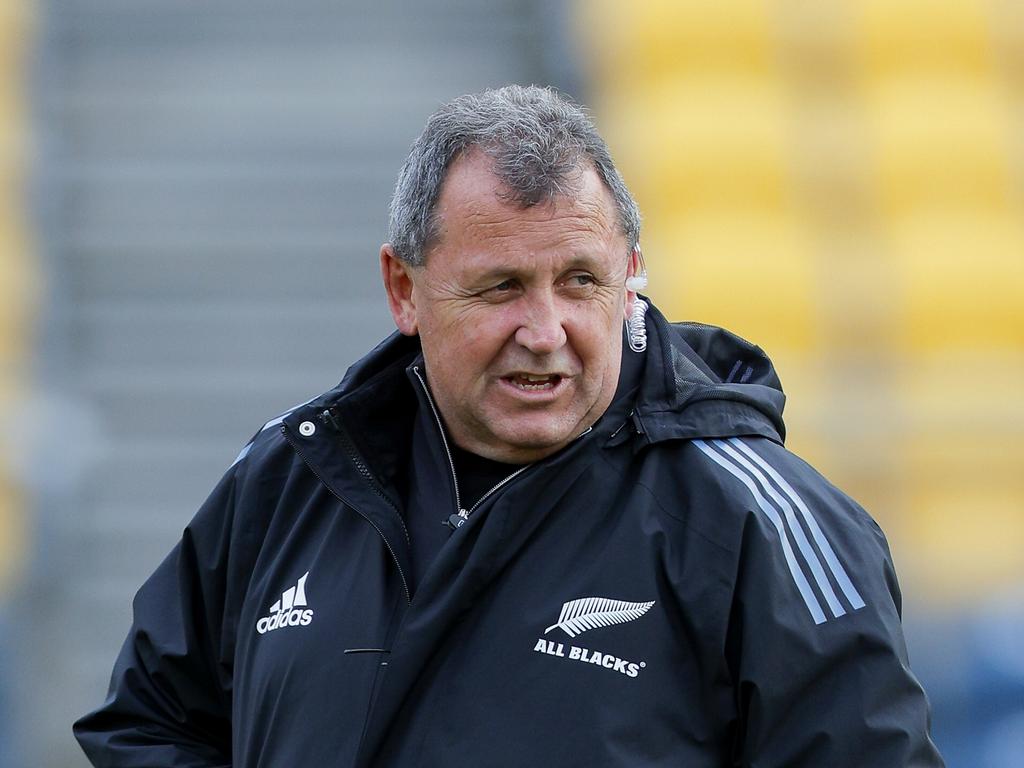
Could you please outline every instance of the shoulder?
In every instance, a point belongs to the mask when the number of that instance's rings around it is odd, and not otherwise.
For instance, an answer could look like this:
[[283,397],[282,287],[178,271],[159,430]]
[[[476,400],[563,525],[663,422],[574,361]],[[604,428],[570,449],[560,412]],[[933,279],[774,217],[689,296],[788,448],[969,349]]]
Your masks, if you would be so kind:
[[[639,463],[639,483],[653,493],[669,514],[687,517],[686,522],[697,525],[709,524],[718,529],[744,525],[748,515],[754,512],[763,513],[770,521],[776,512],[786,513],[791,509],[818,522],[827,521],[830,526],[848,526],[880,536],[880,528],[866,511],[813,467],[779,443],[763,437],[694,438],[663,443],[645,450]],[[711,521],[702,521],[710,513]]]
[[656,497],[660,509],[727,553],[735,585],[771,590],[790,597],[816,624],[864,607],[869,594],[899,600],[885,537],[873,519],[854,501],[804,461],[773,440],[755,437],[699,439],[655,445],[642,465],[640,483]]
[[284,438],[282,429],[285,419],[300,408],[318,398],[313,398],[290,408],[264,423],[240,451],[229,468],[229,472],[247,472],[252,468],[266,468],[285,456],[291,457],[293,453]]
[[640,484],[652,492],[663,510],[730,550],[738,550],[743,545],[741,539],[752,520],[764,520],[770,527],[781,504],[795,507],[805,503],[805,497],[818,499],[832,491],[845,502],[839,506],[852,503],[812,468],[776,442],[762,437],[731,437],[667,441],[653,446],[641,455]]
[[863,608],[872,595],[893,594],[895,587],[887,545],[880,528],[865,510],[804,461],[778,444],[764,439],[730,438],[724,439],[694,440],[692,446],[707,463],[714,478],[710,485],[717,488],[734,518],[739,514],[744,520],[738,544],[742,549],[746,572],[755,580],[765,579],[783,582],[817,624]]
[[246,539],[268,526],[279,496],[288,482],[301,470],[301,461],[283,435],[282,426],[284,419],[302,405],[290,409],[265,422],[242,448],[223,474],[220,480],[185,531],[204,530],[212,526],[224,532],[231,531],[228,538],[233,540],[241,535]]
[[722,439],[691,440],[689,449],[696,459],[705,465],[704,482],[724,498],[732,499],[731,508],[757,513],[778,529],[777,521],[787,525],[791,520],[804,523],[809,534],[815,536],[825,528],[840,533],[845,531],[856,536],[867,535],[873,539],[882,539],[881,529],[861,506],[808,463],[778,443],[764,438],[733,437]]

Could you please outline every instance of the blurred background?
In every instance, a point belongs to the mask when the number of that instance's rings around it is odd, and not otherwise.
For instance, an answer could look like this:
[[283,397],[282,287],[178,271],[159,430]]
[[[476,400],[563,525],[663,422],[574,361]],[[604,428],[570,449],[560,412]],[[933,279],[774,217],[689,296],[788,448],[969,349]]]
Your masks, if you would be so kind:
[[643,237],[653,296],[669,317],[723,324],[769,350],[788,392],[789,445],[863,503],[886,529],[901,578],[910,657],[934,704],[934,737],[954,768],[1002,768],[1024,764],[1024,125],[1024,5],[1016,0],[731,0],[705,1],[379,0],[375,3],[160,0],[0,0],[0,402],[8,418],[0,440],[0,766],[86,766],[70,734],[71,720],[101,702],[113,661],[130,621],[130,599],[247,439],[267,418],[336,384],[349,364],[391,330],[375,266],[395,174],[429,112],[454,95],[511,82],[553,84],[589,105],[645,215]]

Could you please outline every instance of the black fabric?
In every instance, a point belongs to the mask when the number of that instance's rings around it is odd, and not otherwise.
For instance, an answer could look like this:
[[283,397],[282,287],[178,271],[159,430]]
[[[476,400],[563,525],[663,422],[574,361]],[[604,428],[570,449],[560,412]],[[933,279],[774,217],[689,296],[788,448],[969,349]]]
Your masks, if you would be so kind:
[[642,380],[642,375],[646,362],[646,352],[634,352],[628,345],[628,341],[624,333],[622,357],[620,368],[619,380],[615,394],[613,398],[613,403],[620,403],[626,398],[633,400]]

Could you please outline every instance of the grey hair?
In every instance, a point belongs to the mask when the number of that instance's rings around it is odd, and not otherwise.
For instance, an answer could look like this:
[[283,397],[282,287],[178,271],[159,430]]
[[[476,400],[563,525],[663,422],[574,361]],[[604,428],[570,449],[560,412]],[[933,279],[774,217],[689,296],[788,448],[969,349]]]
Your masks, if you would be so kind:
[[410,265],[421,266],[437,235],[436,204],[449,167],[460,154],[473,147],[481,150],[492,160],[494,173],[507,189],[507,198],[526,208],[576,191],[578,175],[589,161],[612,196],[618,210],[621,227],[631,252],[639,240],[640,218],[638,207],[612,160],[607,146],[584,109],[548,87],[509,85],[502,88],[461,96],[448,102],[431,115],[401,168],[390,207],[389,240],[397,256]]

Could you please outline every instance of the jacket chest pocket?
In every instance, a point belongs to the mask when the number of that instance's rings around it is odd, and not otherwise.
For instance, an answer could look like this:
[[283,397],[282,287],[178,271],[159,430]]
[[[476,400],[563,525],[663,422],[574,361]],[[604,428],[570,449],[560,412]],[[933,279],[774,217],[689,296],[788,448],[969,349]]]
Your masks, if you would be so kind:
[[250,655],[236,679],[233,713],[234,751],[236,765],[349,765],[354,758],[381,658],[377,653],[346,654],[326,637],[289,642],[282,631],[277,643],[249,650]]

